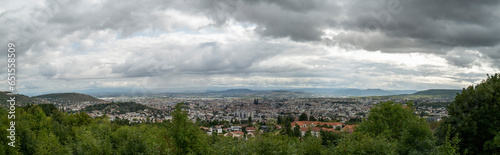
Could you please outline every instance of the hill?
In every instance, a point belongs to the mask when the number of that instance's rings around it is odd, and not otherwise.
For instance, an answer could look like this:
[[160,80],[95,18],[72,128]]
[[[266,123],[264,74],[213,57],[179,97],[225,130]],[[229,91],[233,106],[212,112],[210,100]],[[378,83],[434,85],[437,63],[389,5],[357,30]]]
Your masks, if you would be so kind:
[[446,89],[428,89],[430,90],[421,91],[417,92],[411,95],[429,95],[436,96],[449,97],[453,98],[458,94],[456,93],[461,93],[462,90]]
[[47,94],[38,96],[34,96],[33,98],[46,99],[50,101],[54,101],[56,102],[60,101],[65,102],[82,102],[86,101],[95,102],[101,102],[104,100],[101,100],[89,95],[76,93],[55,93],[53,94]]
[[[36,99],[31,98],[27,96],[20,94],[16,94],[18,95],[14,95],[16,100],[16,103],[17,105],[27,103],[31,103],[36,101]],[[6,95],[11,92],[1,91],[0,92],[0,104],[3,106],[7,104],[7,99],[8,101],[10,97],[13,97],[10,95]]]
[[135,112],[142,111],[146,109],[147,109],[151,111],[159,111],[159,110],[140,104],[133,102],[111,102],[113,103],[101,104],[97,104],[88,106],[81,111],[87,112],[91,112],[97,110],[97,111],[101,111],[106,113],[115,114],[124,114],[130,112]]
[[356,96],[360,97],[365,96],[386,96],[391,95],[408,94],[416,92],[417,91],[411,90],[392,90],[372,89],[363,89],[343,88],[306,88],[302,89],[291,89],[291,91],[298,91],[309,92],[317,95],[336,96]]

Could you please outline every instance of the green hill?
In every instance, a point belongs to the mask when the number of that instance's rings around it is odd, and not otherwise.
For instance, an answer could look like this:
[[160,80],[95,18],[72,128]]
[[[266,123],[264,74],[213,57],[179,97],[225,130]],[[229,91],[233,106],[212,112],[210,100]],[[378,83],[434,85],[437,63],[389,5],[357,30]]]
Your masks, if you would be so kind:
[[135,112],[142,111],[146,109],[150,110],[151,111],[158,111],[158,110],[144,105],[133,102],[111,102],[113,103],[101,104],[97,104],[89,106],[88,106],[81,111],[90,112],[91,112],[95,110],[113,114],[124,114],[128,112]]
[[[16,104],[18,105],[21,104],[30,103],[36,101],[36,99],[31,98],[27,96],[20,94],[16,94],[18,95],[14,95],[16,100]],[[11,97],[13,96],[9,95],[6,94],[11,92],[1,91],[0,92],[0,103],[3,107],[4,106],[7,104],[7,100]]]
[[101,102],[104,100],[101,100],[92,96],[84,94],[74,93],[55,93],[53,94],[47,94],[38,96],[34,96],[33,98],[46,99],[50,101],[54,101],[71,102],[81,102],[88,101]]
[[462,90],[444,89],[428,89],[430,90],[421,91],[417,92],[411,95],[432,95],[445,97],[449,97],[453,98],[458,94],[456,93],[460,93]]

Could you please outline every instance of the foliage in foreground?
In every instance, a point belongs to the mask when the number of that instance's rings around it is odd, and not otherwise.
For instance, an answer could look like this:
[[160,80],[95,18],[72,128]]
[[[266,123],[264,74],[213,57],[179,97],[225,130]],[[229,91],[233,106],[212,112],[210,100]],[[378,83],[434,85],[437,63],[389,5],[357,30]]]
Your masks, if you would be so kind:
[[446,136],[453,135],[458,137],[460,152],[463,154],[469,153],[478,154],[500,154],[500,78],[498,73],[489,77],[476,86],[469,86],[456,96],[455,101],[448,106],[448,113],[449,117],[445,118],[443,124],[439,128],[437,134],[439,138],[438,143],[443,143],[447,140]]

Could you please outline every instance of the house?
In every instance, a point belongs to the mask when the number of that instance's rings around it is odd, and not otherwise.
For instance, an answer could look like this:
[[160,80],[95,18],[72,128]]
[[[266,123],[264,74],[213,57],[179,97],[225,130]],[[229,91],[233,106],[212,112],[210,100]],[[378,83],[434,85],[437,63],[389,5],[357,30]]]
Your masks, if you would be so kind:
[[320,135],[320,131],[323,129],[319,127],[302,127],[300,128],[301,134],[301,136],[305,136],[305,133],[309,131],[309,130],[311,131],[311,135],[317,137],[321,136]]
[[276,129],[281,129],[282,127],[282,125],[276,125]]
[[221,126],[217,126],[219,127],[216,127],[216,131],[218,134],[222,134],[223,132],[223,130]]
[[234,137],[232,132],[227,132],[229,133],[224,134],[224,137]]
[[336,127],[342,128],[342,127],[344,124],[340,122],[328,122],[310,121],[295,121],[291,123],[291,127],[293,128],[296,126],[294,125],[299,125],[301,127],[323,127],[334,128],[338,128]]
[[233,138],[239,138],[243,137],[244,133],[241,131],[236,131],[234,132],[233,133]]
[[318,123],[318,126],[324,126],[334,128],[334,129],[338,127],[341,128],[342,128],[342,127],[344,124],[340,122],[322,122]]
[[208,131],[210,129],[206,127],[200,127],[200,129],[204,131]]
[[344,131],[349,133],[353,133],[356,128],[358,125],[345,125],[342,129],[342,131]]
[[241,126],[231,126],[231,130],[234,132],[235,131],[241,131]]
[[331,132],[342,132],[333,128],[321,128],[321,130]]
[[246,130],[247,134],[251,136],[255,136],[255,128],[253,127],[247,127]]
[[323,129],[319,127],[312,127],[311,130],[311,134],[316,137],[319,137],[320,135],[320,131]]

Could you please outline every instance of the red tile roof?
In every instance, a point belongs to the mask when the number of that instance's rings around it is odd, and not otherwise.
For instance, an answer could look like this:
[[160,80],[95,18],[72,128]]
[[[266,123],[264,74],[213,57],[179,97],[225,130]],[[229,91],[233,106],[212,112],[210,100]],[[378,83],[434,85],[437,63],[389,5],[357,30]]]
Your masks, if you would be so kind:
[[233,134],[239,135],[243,135],[244,133],[241,131],[234,131]]
[[358,125],[345,125],[347,126],[343,126],[345,127],[341,130],[346,131],[349,133],[355,132],[354,131]]
[[343,123],[339,122],[327,122],[311,121],[295,121],[291,123],[291,126],[294,127],[296,125],[298,125],[302,127],[307,126],[321,126],[325,125],[330,126],[335,126],[344,125]]

